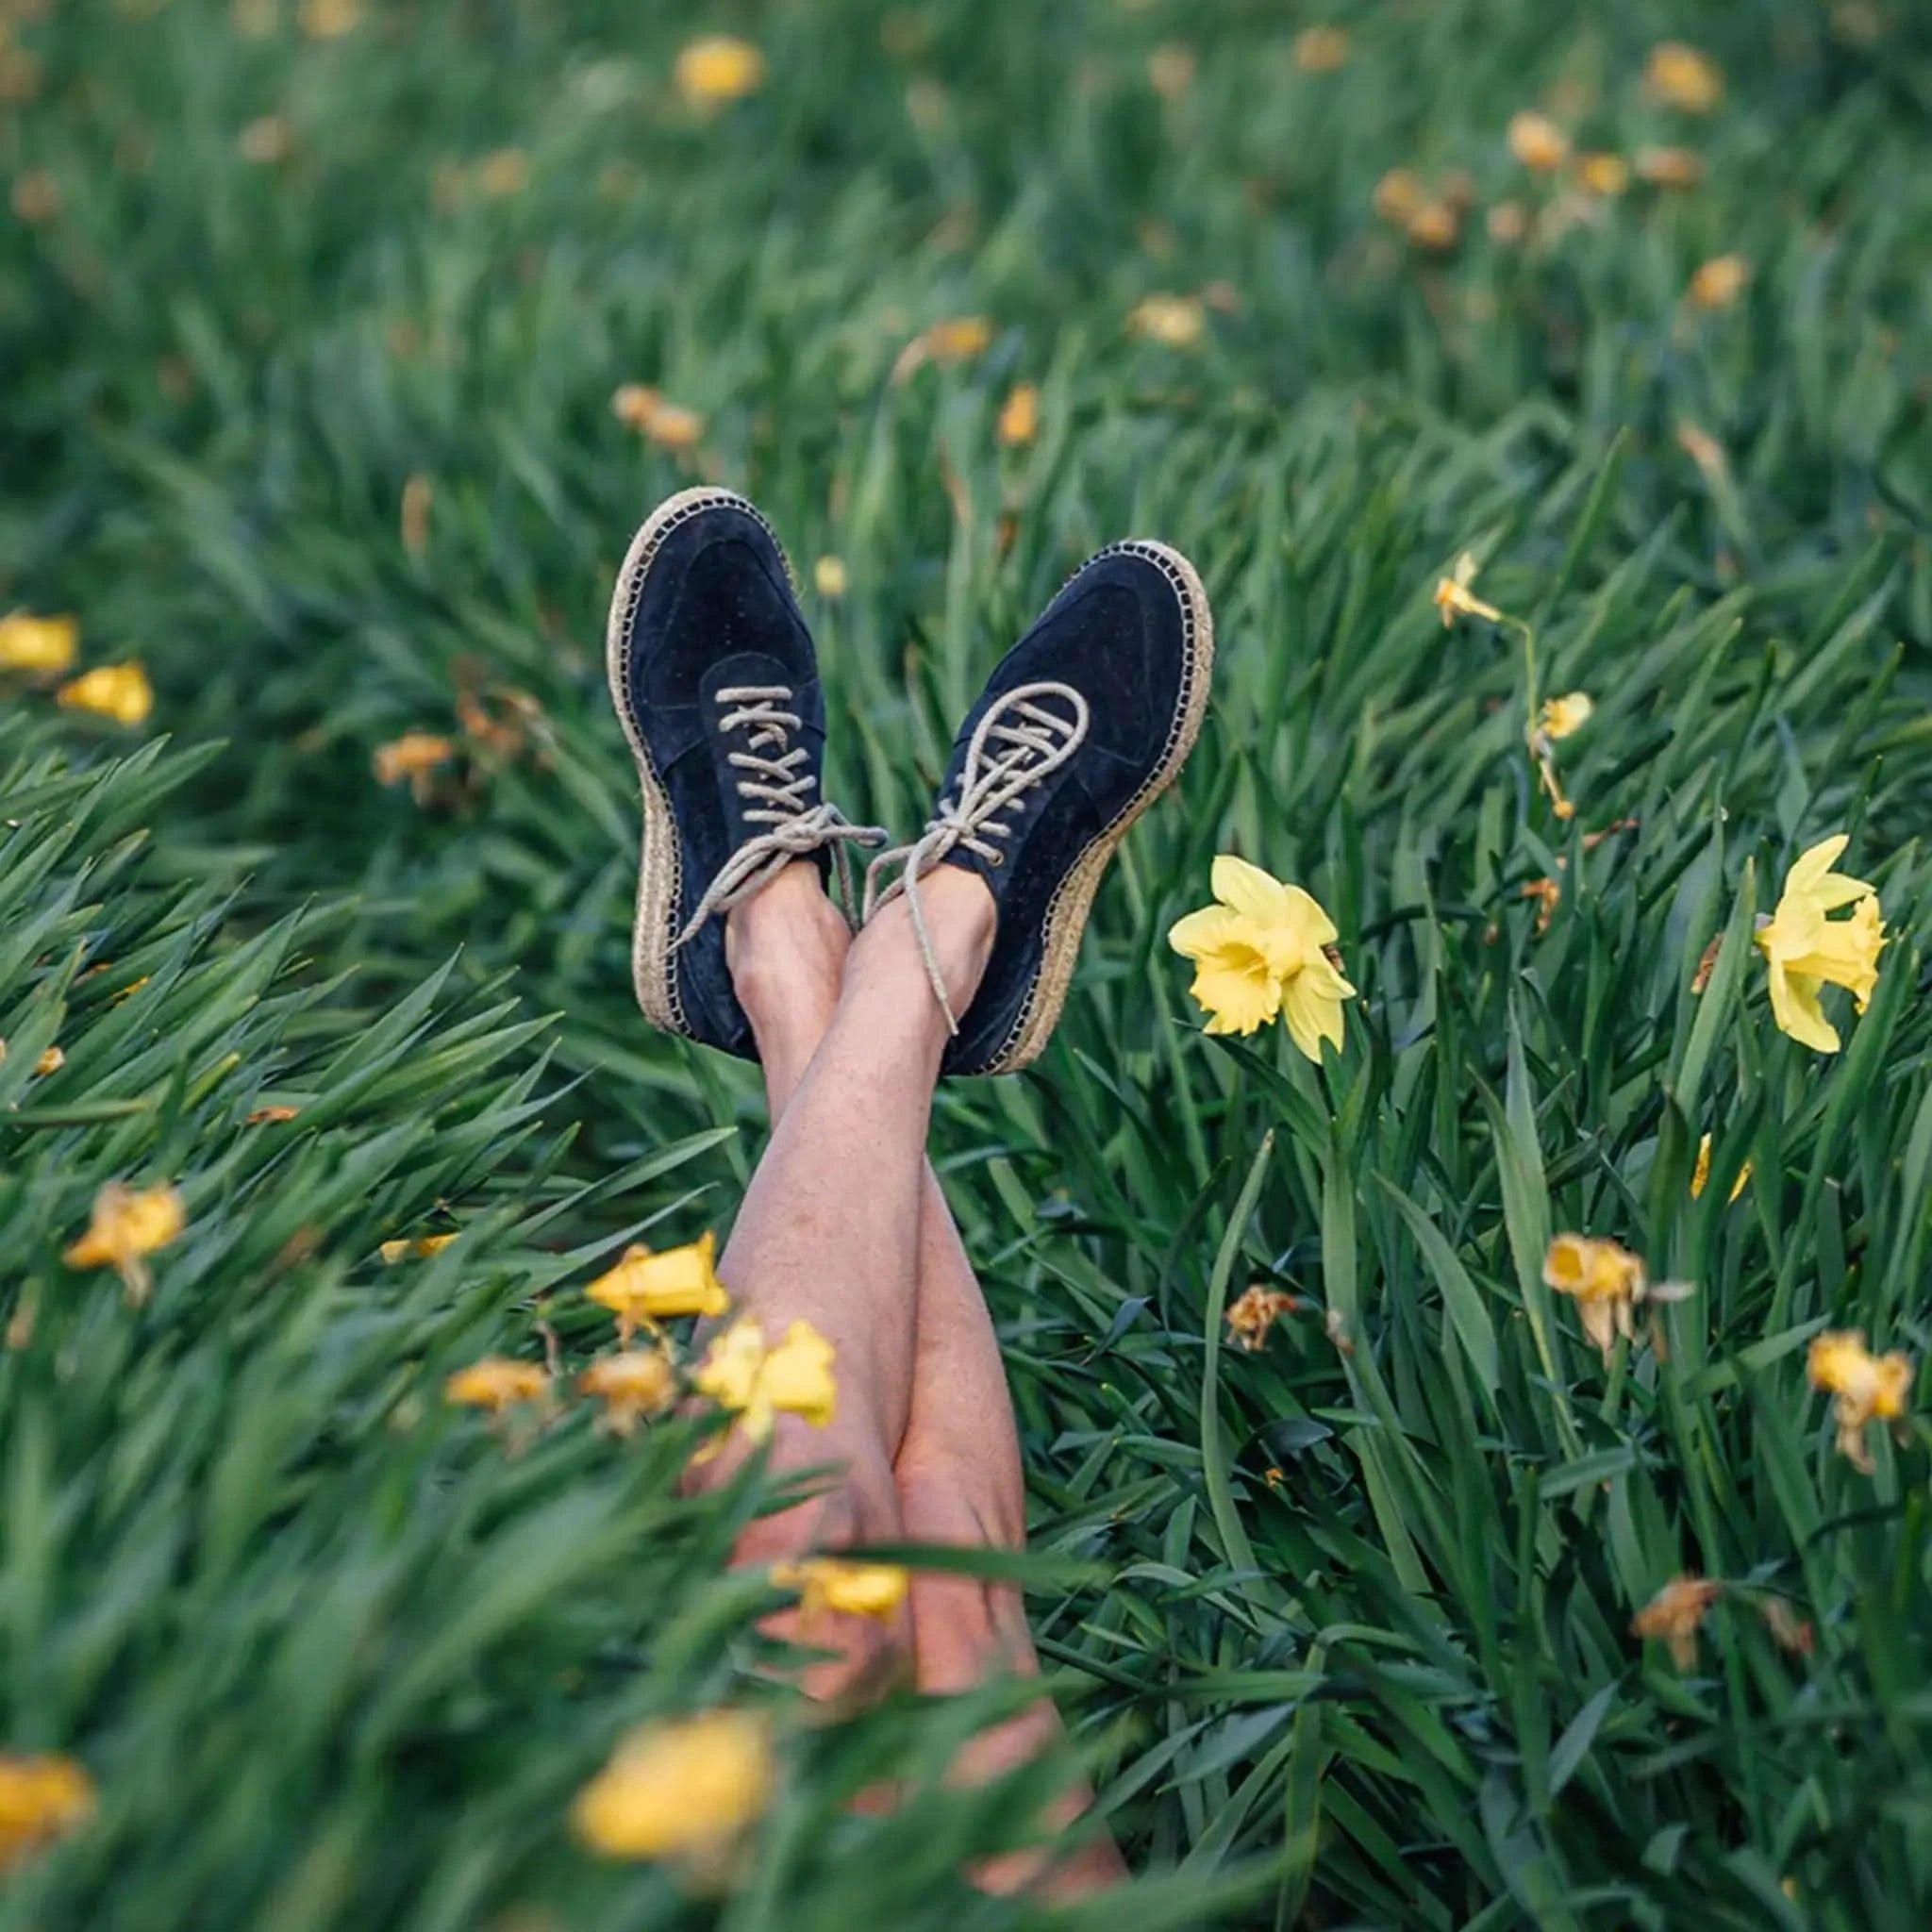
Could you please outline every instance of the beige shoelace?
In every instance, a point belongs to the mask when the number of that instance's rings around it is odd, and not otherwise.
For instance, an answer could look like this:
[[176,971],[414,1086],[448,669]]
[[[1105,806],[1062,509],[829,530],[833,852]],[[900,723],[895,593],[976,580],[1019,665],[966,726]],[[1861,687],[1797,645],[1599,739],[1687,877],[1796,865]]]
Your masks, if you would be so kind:
[[718,725],[723,733],[745,732],[744,749],[727,754],[727,764],[741,774],[735,788],[750,808],[742,813],[746,823],[768,827],[750,837],[721,866],[673,946],[682,947],[714,916],[752,897],[795,859],[829,847],[839,878],[841,903],[850,920],[856,896],[848,846],[881,846],[889,836],[884,828],[855,825],[830,802],[811,799],[816,784],[808,748],[791,741],[803,724],[800,714],[790,708],[795,695],[789,686],[720,688],[714,700],[725,708]]
[[[906,898],[922,960],[951,1034],[959,1030],[918,896],[916,881],[961,847],[996,867],[1005,863],[1005,853],[993,841],[1006,838],[1010,828],[1000,815],[1074,755],[1088,736],[1090,708],[1080,691],[1061,682],[1043,681],[1014,688],[988,708],[974,732],[961,770],[958,798],[942,795],[922,837],[912,843],[878,854],[868,866],[862,923],[901,892]],[[900,875],[881,891],[879,872],[894,862],[903,866]],[[1046,708],[1046,699],[1066,705],[1072,716]]]

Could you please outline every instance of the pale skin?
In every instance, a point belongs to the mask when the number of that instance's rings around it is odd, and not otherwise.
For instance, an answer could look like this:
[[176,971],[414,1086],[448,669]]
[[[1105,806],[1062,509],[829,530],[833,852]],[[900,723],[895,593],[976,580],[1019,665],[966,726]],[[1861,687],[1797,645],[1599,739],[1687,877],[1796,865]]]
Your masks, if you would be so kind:
[[[726,958],[758,1047],[774,1129],[719,1265],[738,1312],[756,1316],[771,1335],[808,1320],[836,1349],[837,1416],[824,1430],[782,1415],[771,1452],[776,1470],[834,1466],[838,1481],[822,1496],[750,1526],[735,1552],[740,1563],[765,1565],[843,1546],[904,1541],[1021,1549],[1024,1540],[1024,1493],[1016,1427],[995,1334],[958,1232],[925,1155],[931,1104],[947,1034],[901,900],[887,905],[855,940],[823,891],[815,866],[800,861],[727,915]],[[804,1632],[790,1616],[774,1624],[834,1655],[807,1672],[808,1690],[836,1699],[908,1660],[921,1691],[957,1693],[998,1672],[1038,1670],[1018,1591],[964,1576],[915,1574],[906,1614],[887,1629],[857,1617],[826,1616]],[[963,869],[942,865],[920,882],[922,908],[955,1012],[966,1010],[991,951],[996,908],[982,881]],[[1058,1721],[1046,1702],[974,1740],[957,1771],[965,1779],[996,1774],[1041,1749]],[[1105,1837],[1055,1867],[1042,1882],[1056,1892],[1098,1889],[1125,1875],[1118,1851]],[[999,1861],[976,1876],[997,1890],[1041,1879],[1038,1857]],[[1062,1824],[1085,1807],[1085,1793],[1071,1792],[1052,1823]]]

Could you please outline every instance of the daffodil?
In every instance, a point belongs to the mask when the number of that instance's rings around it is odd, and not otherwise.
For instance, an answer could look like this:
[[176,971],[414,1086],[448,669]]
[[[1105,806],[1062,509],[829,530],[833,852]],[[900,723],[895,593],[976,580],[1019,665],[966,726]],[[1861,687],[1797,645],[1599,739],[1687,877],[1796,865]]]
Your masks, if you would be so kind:
[[1329,25],[1315,25],[1303,29],[1296,36],[1292,45],[1292,56],[1295,65],[1304,73],[1321,75],[1339,71],[1347,61],[1350,44],[1347,30]]
[[117,1181],[105,1185],[96,1195],[88,1231],[65,1250],[63,1259],[74,1269],[114,1268],[122,1278],[129,1302],[137,1307],[145,1301],[153,1283],[146,1257],[178,1239],[187,1223],[180,1193],[169,1184],[138,1190]]
[[550,1388],[550,1378],[541,1366],[508,1357],[489,1356],[451,1374],[444,1383],[444,1397],[449,1404],[478,1407],[495,1415],[511,1407],[542,1399]]
[[1613,198],[1623,195],[1629,186],[1630,165],[1620,154],[1599,151],[1579,156],[1576,166],[1577,181],[1587,192],[1605,198]]
[[66,1057],[62,1048],[57,1044],[46,1047],[37,1058],[34,1071],[37,1076],[45,1077],[58,1071],[65,1065]]
[[310,39],[328,40],[341,37],[352,32],[359,25],[362,16],[361,0],[302,0],[297,12],[301,31]]
[[95,667],[58,688],[57,702],[61,706],[108,718],[126,727],[140,724],[151,713],[155,693],[141,663],[131,661],[118,665]]
[[1191,994],[1208,1015],[1208,1034],[1250,1034],[1281,1014],[1299,1051],[1319,1065],[1324,1040],[1340,1051],[1344,1040],[1343,1005],[1356,994],[1331,956],[1338,935],[1332,921],[1308,893],[1236,857],[1223,854],[1214,859],[1210,881],[1217,904],[1184,916],[1169,931],[1170,947],[1196,964]]
[[1708,311],[1724,309],[1733,305],[1751,280],[1751,264],[1740,255],[1727,254],[1705,260],[1693,274],[1688,291],[1688,298],[1693,307]]
[[1502,622],[1504,613],[1495,607],[1476,598],[1470,589],[1477,571],[1476,560],[1472,553],[1465,551],[1459,556],[1450,575],[1439,578],[1433,596],[1445,628],[1451,626],[1457,615],[1475,616],[1491,622]]
[[847,568],[843,560],[837,556],[827,555],[817,558],[814,567],[814,583],[819,594],[832,600],[843,597],[846,593],[849,582]]
[[1156,292],[1143,298],[1129,314],[1126,325],[1129,333],[1173,349],[1190,349],[1200,343],[1206,327],[1205,306],[1197,296]]
[[[1879,955],[1886,941],[1878,899],[1872,885],[1831,870],[1849,843],[1848,835],[1837,835],[1807,849],[1789,870],[1775,912],[1757,931],[1755,941],[1767,958],[1773,1015],[1781,1031],[1817,1052],[1834,1052],[1841,1045],[1838,1032],[1824,1017],[1820,1002],[1820,991],[1827,982],[1849,990],[1859,1013],[1865,1011],[1876,984]],[[1851,917],[1834,921],[1828,914],[1848,905]]]
[[1295,1310],[1298,1306],[1296,1296],[1255,1282],[1226,1309],[1225,1320],[1230,1339],[1246,1352],[1257,1352],[1264,1346],[1268,1336],[1277,1319]]
[[1709,58],[1694,47],[1676,42],[1665,42],[1652,48],[1645,63],[1645,85],[1652,96],[1663,104],[1688,113],[1707,114],[1722,101],[1724,88],[1723,73]]
[[759,48],[741,39],[726,35],[706,35],[691,41],[679,53],[675,66],[675,81],[679,92],[690,104],[701,108],[712,108],[748,97],[760,90],[766,77],[766,61]]
[[1686,190],[1696,187],[1704,178],[1705,165],[1701,157],[1693,150],[1678,146],[1649,146],[1639,150],[1634,158],[1635,172],[1641,179],[1651,186],[1674,190]]
[[1634,1310],[1644,1302],[1672,1302],[1684,1299],[1691,1291],[1689,1283],[1650,1281],[1643,1260],[1612,1241],[1567,1233],[1556,1235],[1546,1253],[1541,1277],[1548,1288],[1575,1299],[1585,1332],[1607,1363],[1619,1337],[1634,1341]]
[[1564,165],[1570,155],[1570,140],[1551,119],[1538,112],[1527,110],[1513,115],[1507,130],[1507,144],[1513,157],[1532,172],[1554,172]]
[[1034,441],[1039,426],[1039,391],[1034,384],[1023,382],[1015,385],[1008,393],[1000,411],[996,427],[997,441],[1005,447],[1023,447]]
[[752,1713],[719,1709],[683,1721],[649,1725],[623,1740],[600,1774],[578,1794],[572,1814],[575,1834],[591,1850],[606,1857],[641,1860],[714,1856],[741,1835],[767,1807],[775,1780],[769,1728]]
[[908,1571],[899,1565],[858,1563],[830,1557],[812,1557],[774,1566],[770,1575],[775,1587],[800,1591],[800,1613],[808,1624],[825,1612],[867,1617],[889,1624],[906,1599],[910,1582]]
[[1538,728],[1543,738],[1552,741],[1557,741],[1570,737],[1582,728],[1593,713],[1593,702],[1587,693],[1577,691],[1544,701],[1539,714]]
[[627,1342],[636,1327],[683,1316],[717,1317],[729,1309],[730,1298],[715,1272],[715,1235],[708,1230],[699,1241],[658,1252],[638,1243],[627,1248],[617,1264],[590,1284],[585,1293],[617,1317],[621,1341]]
[[[456,1231],[437,1235],[397,1238],[381,1242],[377,1251],[384,1266],[394,1266],[408,1258],[432,1258],[458,1238]],[[295,1109],[261,1109],[262,1116],[285,1119],[295,1117]]]
[[694,1388],[736,1414],[744,1436],[756,1444],[770,1439],[777,1412],[796,1413],[813,1426],[822,1427],[832,1422],[836,1407],[836,1384],[832,1374],[834,1347],[807,1322],[794,1320],[779,1346],[767,1350],[762,1325],[755,1317],[744,1316],[714,1339],[692,1378]]
[[456,758],[456,746],[445,735],[412,730],[391,741],[377,746],[373,756],[373,770],[377,782],[387,789],[407,781],[416,804],[425,804],[431,795],[434,774]]
[[1673,1579],[1632,1619],[1632,1633],[1647,1639],[1660,1639],[1668,1642],[1674,1662],[1680,1670],[1691,1668],[1697,1657],[1697,1633],[1710,1606],[1724,1588],[1723,1583],[1687,1574]]
[[593,1361],[578,1379],[579,1392],[603,1401],[607,1424],[616,1435],[627,1437],[634,1433],[639,1424],[667,1407],[675,1390],[675,1377],[669,1359],[658,1350],[625,1350]]
[[[1690,1187],[1690,1193],[1693,1199],[1700,1198],[1708,1183],[1712,1156],[1713,1137],[1707,1130],[1701,1137]],[[1752,1174],[1753,1165],[1748,1158],[1742,1164],[1727,1198],[1727,1205],[1734,1204],[1742,1192]]]
[[0,670],[44,675],[62,673],[73,665],[78,650],[78,625],[72,616],[40,617],[22,610],[0,617]]
[[1833,1414],[1838,1426],[1837,1447],[1861,1473],[1872,1474],[1874,1464],[1866,1440],[1867,1425],[1874,1421],[1897,1422],[1906,1415],[1914,1381],[1911,1359],[1900,1350],[1875,1357],[1867,1349],[1862,1331],[1825,1331],[1812,1338],[1807,1354],[1807,1375],[1812,1386],[1834,1396]]
[[94,1788],[86,1771],[71,1757],[53,1754],[33,1756],[0,1754],[0,1875],[11,1870],[33,1852],[67,1835],[86,1822],[94,1810]]

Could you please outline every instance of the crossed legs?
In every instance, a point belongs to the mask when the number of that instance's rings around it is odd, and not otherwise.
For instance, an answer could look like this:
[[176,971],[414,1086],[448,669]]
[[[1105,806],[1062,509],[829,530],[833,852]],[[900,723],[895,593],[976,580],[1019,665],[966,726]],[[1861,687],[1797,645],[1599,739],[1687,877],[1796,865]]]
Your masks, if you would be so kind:
[[[965,1251],[925,1153],[931,1099],[947,1034],[901,902],[887,906],[855,941],[821,890],[815,867],[798,863],[729,915],[726,948],[735,988],[758,1041],[774,1132],[746,1194],[720,1268],[738,1307],[775,1329],[803,1317],[828,1338],[838,1353],[839,1411],[826,1431],[781,1416],[773,1453],[777,1467],[838,1464],[841,1479],[828,1493],[752,1525],[739,1545],[740,1560],[770,1563],[810,1550],[898,1540],[1021,1548],[1025,1512],[1017,1435],[996,1340]],[[1017,1589],[931,1574],[914,1578],[908,1616],[894,1631],[842,1616],[802,1635],[835,1654],[808,1674],[808,1687],[823,1697],[841,1694],[908,1651],[918,1689],[954,1693],[998,1671],[1037,1668]],[[993,941],[994,903],[976,876],[941,867],[920,886],[929,932],[956,1012],[969,1005]],[[989,1776],[1038,1751],[1058,1722],[1045,1703],[974,1740],[958,1770],[962,1777]],[[1122,1875],[1118,1852],[1103,1840],[1055,1873],[1056,1888],[1091,1888]],[[1028,1882],[1039,1867],[1032,1859],[980,1874],[996,1887]]]

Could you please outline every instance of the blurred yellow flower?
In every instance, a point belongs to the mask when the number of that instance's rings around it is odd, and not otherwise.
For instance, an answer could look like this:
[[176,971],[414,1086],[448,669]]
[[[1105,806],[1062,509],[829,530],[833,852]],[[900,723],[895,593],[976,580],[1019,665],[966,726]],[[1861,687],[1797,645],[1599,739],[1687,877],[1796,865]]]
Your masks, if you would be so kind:
[[530,169],[527,153],[521,148],[508,147],[490,153],[477,164],[476,184],[483,194],[491,198],[507,198],[521,193],[527,184]]
[[421,558],[426,550],[429,538],[429,522],[434,497],[433,484],[427,475],[416,472],[406,478],[399,501],[399,536],[404,551],[412,558]]
[[68,669],[76,658],[78,643],[78,624],[72,616],[38,617],[25,611],[17,611],[0,618],[0,670],[56,675]]
[[908,1571],[898,1565],[858,1563],[827,1557],[810,1557],[798,1561],[774,1565],[770,1574],[774,1586],[801,1592],[800,1615],[808,1624],[825,1612],[869,1617],[883,1624],[891,1622],[907,1597],[909,1586]]
[[673,1857],[714,1857],[757,1820],[769,1804],[775,1774],[769,1732],[764,1721],[750,1713],[720,1709],[681,1721],[645,1726],[623,1740],[600,1774],[579,1792],[572,1812],[575,1835],[591,1850],[609,1858],[648,1860]]
[[1558,741],[1574,734],[1588,722],[1593,711],[1593,703],[1587,693],[1579,691],[1545,700],[1539,715],[1539,729],[1543,737],[1552,741]]
[[144,1302],[153,1281],[145,1257],[176,1241],[186,1226],[185,1210],[179,1192],[170,1184],[137,1190],[116,1180],[104,1186],[95,1196],[88,1232],[67,1247],[62,1257],[71,1269],[114,1268],[120,1275],[131,1305]]
[[728,1311],[730,1299],[715,1272],[715,1235],[708,1229],[698,1241],[657,1253],[641,1243],[628,1246],[617,1264],[588,1285],[586,1295],[616,1316],[621,1341],[626,1343],[637,1327],[681,1316],[717,1317]]
[[48,1046],[37,1058],[35,1065],[35,1075],[44,1077],[58,1072],[64,1066],[66,1058],[63,1050],[57,1044]]
[[1694,272],[1689,286],[1688,296],[1692,306],[1707,311],[1721,310],[1733,305],[1751,280],[1751,264],[1742,257],[1733,253],[1707,259]]
[[229,12],[232,25],[237,32],[248,38],[264,38],[275,32],[279,24],[279,0],[231,0]]
[[1487,230],[1491,240],[1504,246],[1513,245],[1521,242],[1527,233],[1529,225],[1528,212],[1521,202],[1506,200],[1491,206],[1486,217]]
[[1635,170],[1639,177],[1650,185],[1669,189],[1684,190],[1697,186],[1704,178],[1705,165],[1702,158],[1695,151],[1679,146],[1649,146],[1639,149],[1634,159]]
[[35,225],[52,221],[60,211],[62,199],[58,184],[54,175],[45,170],[31,170],[19,175],[13,182],[9,197],[12,211],[25,225]]
[[326,40],[342,37],[352,32],[360,25],[362,14],[360,0],[301,0],[298,11],[298,22],[302,32],[310,39]]
[[777,1412],[796,1413],[813,1426],[824,1427],[832,1421],[836,1407],[836,1386],[832,1374],[834,1347],[807,1322],[792,1322],[782,1343],[768,1352],[761,1323],[747,1315],[713,1341],[692,1378],[695,1389],[739,1415],[739,1425],[749,1440],[759,1443],[770,1438]]
[[434,774],[456,758],[455,745],[447,736],[412,730],[394,741],[376,746],[373,756],[373,770],[377,782],[388,789],[407,780],[415,803],[425,805],[432,793]]
[[237,139],[238,153],[252,164],[264,166],[276,164],[288,158],[292,150],[292,134],[287,119],[279,115],[267,115],[250,122],[242,130]]
[[[1789,870],[1775,911],[1756,934],[1756,942],[1767,958],[1771,1001],[1775,1023],[1788,1036],[1819,1052],[1837,1051],[1840,1036],[1824,1016],[1819,996],[1824,984],[1839,985],[1852,991],[1857,1012],[1865,1011],[1877,981],[1879,955],[1886,941],[1879,900],[1871,884],[1830,870],[1848,845],[1847,834],[1822,841],[1801,856]],[[1850,918],[1835,921],[1826,915],[1850,904]]]
[[1504,615],[1498,608],[1475,597],[1470,589],[1478,569],[1473,553],[1465,551],[1458,558],[1450,576],[1439,578],[1432,599],[1441,613],[1443,626],[1450,628],[1457,615],[1471,615],[1493,622],[1500,622]]
[[1630,184],[1630,164],[1620,155],[1608,152],[1593,152],[1582,155],[1577,160],[1577,179],[1586,192],[1603,197],[1611,198],[1623,195]]
[[549,1390],[550,1380],[542,1366],[502,1357],[487,1357],[451,1374],[444,1383],[444,1398],[449,1404],[478,1407],[497,1416],[510,1407],[541,1399]]
[[1143,298],[1128,315],[1126,325],[1129,333],[1170,348],[1186,349],[1198,345],[1205,332],[1205,306],[1197,296],[1156,292]]
[[1193,51],[1184,43],[1171,42],[1156,47],[1148,58],[1149,84],[1164,100],[1174,101],[1184,96],[1192,85],[1196,70],[1196,60]]
[[1834,1396],[1833,1414],[1838,1426],[1837,1448],[1861,1472],[1870,1474],[1874,1467],[1866,1440],[1867,1425],[1874,1421],[1895,1422],[1905,1417],[1914,1383],[1911,1359],[1900,1350],[1875,1357],[1868,1350],[1861,1331],[1825,1331],[1812,1338],[1807,1354],[1807,1376],[1812,1386]]
[[[381,1242],[377,1251],[384,1266],[394,1266],[408,1258],[432,1258],[458,1238],[458,1231],[429,1236],[393,1239]],[[296,1110],[285,1108],[260,1109],[262,1115],[293,1119]]]
[[1713,110],[1724,97],[1724,80],[1721,71],[1707,56],[1684,42],[1665,42],[1653,47],[1646,60],[1644,79],[1648,92],[1660,103],[1688,113],[1706,114]]
[[1422,177],[1413,170],[1406,167],[1398,167],[1389,170],[1378,181],[1371,198],[1376,215],[1394,225],[1405,226],[1424,202],[1426,192]]
[[847,568],[841,558],[832,555],[819,557],[814,565],[814,583],[819,594],[829,599],[842,598],[846,593],[849,584]]
[[1634,1341],[1634,1308],[1642,1302],[1679,1302],[1691,1292],[1689,1283],[1650,1281],[1642,1259],[1612,1241],[1563,1232],[1552,1239],[1541,1271],[1545,1285],[1576,1300],[1584,1330],[1607,1363],[1619,1336]]
[[604,1402],[606,1422],[614,1433],[628,1438],[641,1423],[666,1407],[675,1391],[675,1376],[669,1359],[658,1350],[626,1350],[594,1360],[578,1378],[578,1392]]
[[1345,29],[1329,25],[1316,25],[1303,29],[1294,40],[1292,53],[1295,64],[1303,72],[1310,74],[1325,74],[1337,71],[1345,64],[1349,54],[1349,36]]
[[62,707],[88,711],[127,726],[142,724],[152,711],[154,693],[145,671],[139,662],[131,661],[119,665],[95,667],[60,687],[56,699]]
[[1209,1017],[1205,1030],[1211,1035],[1250,1034],[1280,1013],[1299,1052],[1319,1065],[1324,1040],[1340,1051],[1344,1041],[1344,1003],[1355,995],[1333,950],[1338,935],[1333,923],[1308,893],[1232,855],[1220,855],[1213,861],[1211,886],[1217,904],[1184,916],[1167,935],[1173,950],[1196,963],[1191,994]]
[[1225,1323],[1230,1338],[1245,1352],[1259,1352],[1277,1320],[1298,1308],[1296,1296],[1259,1283],[1251,1284],[1225,1311]]
[[92,1815],[95,1800],[94,1788],[86,1771],[73,1758],[57,1755],[29,1756],[0,1753],[0,1875],[8,1873],[37,1850],[73,1832]]
[[1533,172],[1549,173],[1560,169],[1568,160],[1571,149],[1569,138],[1549,117],[1532,110],[1523,110],[1513,115],[1507,126],[1507,139],[1510,152],[1518,161]]
[[675,82],[680,93],[693,106],[709,107],[742,99],[758,92],[766,79],[766,61],[759,48],[745,41],[729,35],[706,35],[691,41],[679,53],[675,67]]
[[1408,239],[1418,246],[1436,252],[1444,252],[1455,247],[1460,239],[1461,216],[1456,207],[1446,200],[1427,199],[1412,211],[1404,225]]
[[1724,1587],[1722,1583],[1686,1574],[1672,1580],[1632,1619],[1631,1631],[1641,1638],[1666,1640],[1676,1666],[1685,1671],[1695,1665],[1697,1651],[1697,1634],[1709,1607]]
[[1013,386],[1003,404],[997,422],[997,439],[1004,447],[1022,447],[1031,443],[1037,436],[1039,425],[1039,390],[1032,383],[1021,382]]
[[[1712,1157],[1713,1136],[1707,1130],[1701,1137],[1690,1186],[1690,1198],[1700,1198],[1708,1183]],[[1729,1193],[1726,1205],[1735,1203],[1748,1183],[1753,1172],[1753,1163],[1748,1158],[1742,1164]]]

